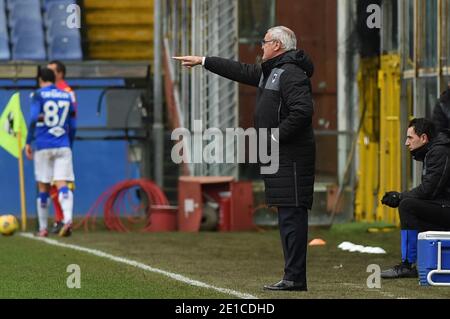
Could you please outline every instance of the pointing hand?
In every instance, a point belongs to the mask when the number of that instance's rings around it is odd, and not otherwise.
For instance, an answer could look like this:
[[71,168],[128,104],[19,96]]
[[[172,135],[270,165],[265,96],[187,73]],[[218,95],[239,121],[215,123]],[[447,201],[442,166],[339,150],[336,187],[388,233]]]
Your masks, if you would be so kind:
[[177,60],[182,61],[182,66],[187,66],[185,67],[191,68],[197,65],[201,65],[203,57],[197,56],[179,56],[177,57],[173,57],[173,59]]

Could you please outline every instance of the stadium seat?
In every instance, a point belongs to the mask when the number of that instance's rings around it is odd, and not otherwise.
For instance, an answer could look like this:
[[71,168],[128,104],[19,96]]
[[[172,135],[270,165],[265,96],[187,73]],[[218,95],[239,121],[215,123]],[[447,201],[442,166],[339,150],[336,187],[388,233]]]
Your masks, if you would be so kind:
[[62,2],[68,4],[76,3],[76,0],[43,0],[42,2],[44,10],[47,10],[48,7],[54,3],[58,2]]
[[32,36],[43,41],[44,39],[44,34],[42,26],[43,25],[34,20],[28,21],[24,21],[27,23],[21,23],[21,19],[11,30],[11,42],[13,43],[17,42],[19,38],[25,37],[28,36]]
[[19,4],[16,4],[10,12],[9,17],[9,26],[12,27],[18,24],[18,21],[21,21],[21,23],[26,23],[23,21],[37,21],[42,24],[42,17],[40,7],[36,2],[28,3],[24,3],[20,2]]
[[72,29],[67,27],[66,20],[67,19],[61,19],[59,20],[53,20],[47,28],[46,37],[48,43],[51,43],[55,37],[60,36],[76,36],[80,38],[80,34],[79,29],[75,28]]
[[0,60],[8,60],[11,58],[10,54],[8,38],[3,34],[0,33]]
[[0,33],[8,33],[8,31],[7,27],[6,22],[5,20],[1,20],[2,18],[1,12],[0,14]]
[[13,60],[45,60],[46,56],[44,44],[43,39],[38,39],[33,36],[25,36],[20,38],[13,44],[12,49]]
[[6,18],[6,11],[5,0],[0,0],[0,60],[9,60],[10,58],[10,53],[8,36],[8,32]]
[[17,0],[13,1],[9,0],[7,6],[7,8],[10,13],[11,14],[17,11],[24,11],[24,7],[30,11],[41,11],[40,2],[35,0]]
[[58,20],[67,19],[68,15],[69,15],[66,10],[68,5],[75,3],[75,1],[69,0],[60,0],[58,1],[52,1],[48,2],[45,6],[44,21],[46,26],[49,26],[53,20]]
[[6,0],[5,3],[6,3],[6,7],[8,11],[12,11],[15,6],[22,3],[33,3],[30,5],[40,4],[35,0]]
[[7,31],[6,14],[5,9],[5,5],[4,0],[0,0],[0,34],[1,32],[5,32]]
[[83,56],[82,57],[82,52],[80,40],[79,36],[70,36],[59,35],[61,36],[56,36],[50,44],[48,50],[49,59],[54,60],[82,60]]

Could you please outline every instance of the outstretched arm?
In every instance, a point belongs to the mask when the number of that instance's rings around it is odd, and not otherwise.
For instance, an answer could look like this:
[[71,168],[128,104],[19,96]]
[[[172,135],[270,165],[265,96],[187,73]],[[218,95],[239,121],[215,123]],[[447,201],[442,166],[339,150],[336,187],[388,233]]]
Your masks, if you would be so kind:
[[173,58],[177,60],[182,61],[182,65],[191,68],[197,65],[203,64],[206,69],[214,73],[234,81],[257,87],[259,84],[260,78],[262,73],[261,66],[256,64],[246,64],[231,60],[218,57],[183,56]]
[[204,57],[196,56],[179,56],[177,57],[173,57],[173,59],[178,60],[182,62],[182,66],[184,66],[188,68],[191,68],[197,65],[201,65]]

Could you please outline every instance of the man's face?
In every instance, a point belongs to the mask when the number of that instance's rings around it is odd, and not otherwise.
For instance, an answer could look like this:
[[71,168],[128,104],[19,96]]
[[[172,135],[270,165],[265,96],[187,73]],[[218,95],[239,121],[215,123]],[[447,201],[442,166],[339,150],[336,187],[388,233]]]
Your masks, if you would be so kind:
[[274,57],[283,53],[281,47],[281,43],[277,40],[272,39],[272,37],[270,33],[266,33],[266,34],[263,41],[262,40],[262,44],[263,56],[261,60],[266,61]]
[[62,72],[58,72],[57,67],[57,65],[55,64],[48,64],[47,67],[53,71],[55,75],[55,79],[57,83],[58,82],[62,80],[63,79],[63,75]]
[[415,131],[414,127],[409,127],[407,131],[407,136],[405,145],[408,147],[410,152],[415,150],[421,147],[429,142],[429,140],[426,134],[422,134],[421,136],[418,136]]

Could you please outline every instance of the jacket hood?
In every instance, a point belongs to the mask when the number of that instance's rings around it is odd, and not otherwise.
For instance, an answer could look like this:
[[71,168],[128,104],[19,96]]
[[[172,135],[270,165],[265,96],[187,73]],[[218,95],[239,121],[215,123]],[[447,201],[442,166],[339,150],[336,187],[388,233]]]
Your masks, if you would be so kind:
[[411,151],[411,154],[414,160],[419,161],[423,161],[425,157],[429,150],[435,146],[444,145],[448,145],[446,146],[450,147],[450,129],[446,129],[440,133],[430,142],[415,150]]
[[432,145],[450,145],[450,129],[445,129],[436,136],[432,141]]
[[450,87],[449,87],[441,94],[440,101],[442,103],[446,103],[450,102]]
[[283,65],[284,64],[289,63],[297,65],[303,70],[304,70],[306,74],[310,79],[314,73],[314,66],[312,61],[310,57],[302,50],[292,50],[284,53],[267,61],[262,64],[263,68],[267,67],[271,69],[271,68]]

